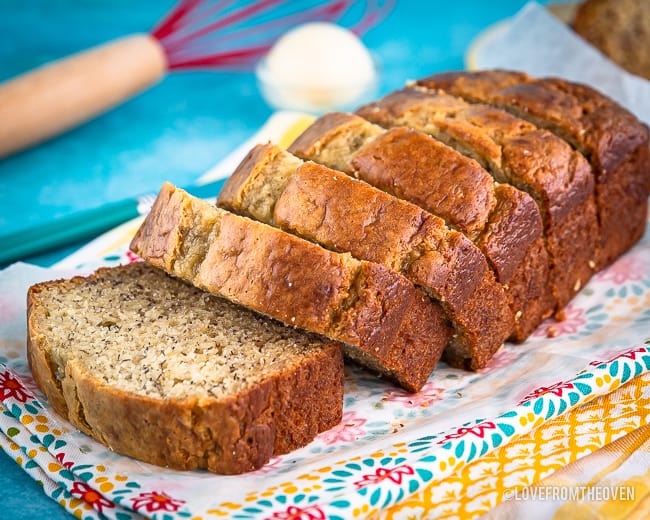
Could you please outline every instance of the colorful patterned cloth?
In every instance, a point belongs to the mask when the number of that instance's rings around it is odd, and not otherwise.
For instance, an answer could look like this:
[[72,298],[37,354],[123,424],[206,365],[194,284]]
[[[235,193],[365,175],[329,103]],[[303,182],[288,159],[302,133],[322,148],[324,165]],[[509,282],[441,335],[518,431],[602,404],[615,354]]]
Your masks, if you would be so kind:
[[[615,506],[588,501],[531,501],[532,484],[539,489],[600,484],[608,475],[620,482],[638,481],[635,501],[626,500],[627,512],[641,508],[642,490],[650,487],[640,439],[646,436],[650,395],[650,352],[648,325],[650,318],[650,236],[607,270],[598,274],[569,305],[565,322],[547,322],[523,345],[505,345],[488,368],[474,374],[439,365],[421,392],[411,395],[354,367],[346,367],[345,409],[342,423],[300,450],[272,460],[258,472],[228,478],[201,472],[178,472],[145,464],[116,454],[76,430],[55,414],[34,384],[24,357],[26,290],[31,283],[136,260],[126,249],[138,221],[124,225],[89,245],[62,265],[74,269],[63,272],[16,264],[0,274],[0,446],[42,485],[44,492],[81,518],[204,518],[345,519],[355,517],[404,518],[442,517],[471,518],[485,514],[531,518],[586,510],[597,511]],[[593,458],[619,460],[620,453],[633,453],[617,472],[591,474],[570,463]],[[284,129],[293,132],[306,121],[289,117]]]
[[[551,519],[557,509],[557,518],[576,518],[622,518],[650,498],[650,373],[631,380],[614,392],[597,398],[555,419],[546,422],[529,433],[473,462],[441,481],[435,481],[422,491],[384,512],[380,518],[422,518],[426,510],[429,517],[443,519],[472,518],[487,512],[486,518],[538,518]],[[608,500],[605,508],[593,502],[554,500],[553,494],[559,498],[572,496],[572,490],[581,492],[585,499],[590,492],[580,486],[608,486],[609,496],[619,491],[619,499]],[[624,460],[631,457],[635,460],[632,471],[627,471],[624,479],[614,474]],[[611,514],[618,508],[626,514]],[[584,514],[585,504],[592,514]],[[528,487],[536,483],[537,491]]]

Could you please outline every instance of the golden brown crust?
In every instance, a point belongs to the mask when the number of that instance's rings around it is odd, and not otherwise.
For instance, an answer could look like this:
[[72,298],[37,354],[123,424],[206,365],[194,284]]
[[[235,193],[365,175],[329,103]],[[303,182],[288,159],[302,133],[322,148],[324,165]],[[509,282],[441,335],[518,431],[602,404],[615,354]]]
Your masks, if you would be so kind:
[[339,346],[334,344],[328,349],[317,352],[312,359],[295,367],[281,376],[272,377],[246,392],[220,400],[215,399],[161,400],[132,394],[104,383],[74,364],[66,366],[66,385],[75,388],[67,394],[77,399],[68,402],[69,410],[80,410],[67,416],[70,421],[115,451],[153,464],[184,470],[203,469],[222,474],[238,474],[258,469],[274,455],[280,455],[308,444],[317,434],[338,424],[341,414],[343,369]]
[[[484,252],[497,274],[497,279],[510,286],[514,281],[515,273],[520,266],[531,260],[528,252],[531,245],[543,238],[543,225],[539,210],[534,200],[526,193],[512,186],[505,184],[497,184],[493,187],[496,204],[481,234],[476,238],[475,242]],[[548,281],[548,266],[537,277],[540,283],[546,285]],[[529,297],[538,299],[543,297],[543,292],[530,292]],[[548,258],[545,252],[543,256],[544,262],[548,265]]]
[[545,245],[542,220],[537,204],[528,194],[509,185],[501,184],[494,187],[497,204],[484,231],[478,238],[476,243],[490,261],[500,282],[506,286],[511,309],[515,314],[517,322],[512,338],[516,342],[523,342],[537,327],[541,321],[552,314],[555,302],[549,285],[550,269],[548,254]]
[[404,127],[397,127],[389,130],[361,149],[353,158],[351,166],[358,176],[372,185],[406,199],[441,217],[451,225],[472,237],[482,232],[489,216],[496,204],[492,177],[476,161],[460,159],[458,153],[427,135]]
[[358,297],[337,319],[336,328],[345,342],[359,338],[360,344],[368,346],[351,353],[354,359],[365,359],[370,355],[381,364],[381,370],[388,370],[387,375],[411,392],[418,391],[425,383],[435,365],[442,355],[444,346],[448,344],[452,333],[439,306],[435,305],[424,293],[415,289],[407,279],[378,264],[361,261],[361,271],[355,282],[355,291]]
[[212,243],[194,281],[196,285],[289,324],[342,341],[363,351],[374,360],[385,373],[407,389],[416,392],[426,381],[450,338],[450,332],[440,308],[418,291],[404,278],[381,266],[355,261],[348,257],[333,253],[293,236],[257,222],[228,213],[222,218],[220,234]]
[[557,137],[501,110],[484,105],[471,105],[455,97],[442,92],[416,88],[391,94],[380,101],[362,108],[359,113],[373,122],[388,126],[408,125],[429,132],[485,165],[499,182],[509,183],[531,194],[538,204],[543,217],[547,248],[551,262],[551,285],[558,309],[562,308],[591,277],[597,252],[597,223],[593,192],[593,178],[588,164],[582,156]]
[[[522,342],[542,320],[550,314],[554,306],[548,283],[549,270],[546,250],[540,246],[543,235],[542,221],[538,208],[529,195],[508,185],[495,186],[493,179],[476,161],[463,156],[448,146],[423,133],[400,127],[389,130],[362,145],[344,167],[347,172],[391,194],[414,203],[429,212],[444,218],[450,225],[468,235],[483,252],[494,271],[498,282],[509,288],[506,292],[512,313],[518,317],[512,338]],[[341,133],[354,134],[359,125],[359,117],[349,114],[326,114],[289,148],[298,155],[318,161],[323,161],[323,153]],[[401,100],[406,106],[419,100],[404,95]],[[449,106],[467,106],[461,102]],[[316,207],[311,207],[316,214],[320,214]]]
[[[351,256],[332,252],[267,225],[215,208],[165,183],[152,210],[131,244],[132,249],[143,258],[184,278],[201,288],[292,325],[345,342],[351,348],[361,350],[374,364],[371,368],[382,371],[407,389],[415,391],[421,387],[438,360],[451,335],[441,309],[427,298],[406,279],[384,267],[354,260]],[[184,236],[190,223],[195,223],[199,218],[216,223],[211,231],[195,240],[207,250],[201,261],[190,270],[176,271],[175,266],[182,256],[176,252],[187,249]],[[400,367],[410,359],[417,359],[420,369],[409,374]],[[159,258],[169,258],[165,264]]]
[[439,300],[461,337],[451,343],[452,350],[462,342],[466,360],[462,364],[474,369],[483,367],[509,335],[513,325],[513,316],[506,304],[505,296],[479,250],[464,235],[446,228],[442,220],[421,210],[416,206],[393,197],[366,184],[314,163],[304,163],[294,174],[276,203],[274,216],[276,224],[334,249],[351,252],[355,257],[379,263],[404,274],[414,283]]
[[599,227],[598,257],[595,261],[597,270],[606,266],[640,239],[645,228],[647,211],[647,198],[650,191],[650,161],[648,157],[648,129],[629,112],[605,96],[590,87],[555,78],[535,79],[514,71],[483,71],[470,73],[466,72],[431,76],[417,82],[420,86],[435,90],[441,89],[474,102],[486,102],[503,108],[543,128],[547,128],[570,143],[588,158],[593,168]]
[[503,71],[483,71],[445,74],[440,80],[438,74],[418,81],[417,85],[436,91],[443,90],[450,94],[460,96],[474,102],[485,102],[507,109],[520,117],[531,121],[538,126],[551,130],[568,141],[588,157],[596,168],[596,175],[609,175],[631,153],[648,140],[648,130],[633,114],[591,87],[557,78],[532,78],[519,72]]
[[473,71],[468,74],[467,71],[454,71],[439,73],[418,80],[412,84],[435,90],[441,90],[453,94],[461,91],[466,92],[487,92],[505,88],[515,85],[527,82],[531,79],[526,73],[518,71],[502,70],[497,69],[495,70],[487,70]]
[[[597,168],[596,176],[607,176],[626,160],[628,155],[632,153],[640,146],[647,146],[649,136],[647,126],[637,119],[634,115],[612,100],[589,86],[571,82],[557,78],[543,78],[534,82],[545,88],[570,98],[579,106],[581,130],[576,134],[576,142]],[[650,173],[643,172],[647,177]]]
[[47,339],[34,323],[34,310],[38,305],[39,293],[45,285],[39,284],[29,288],[27,296],[27,336],[26,351],[28,363],[34,379],[37,385],[48,398],[48,400],[56,412],[62,416],[67,417],[68,413],[67,405],[62,392],[61,385],[56,376],[56,367],[49,354],[42,346]]
[[340,344],[321,342],[311,353],[300,358],[288,369],[271,375],[250,389],[222,398],[157,398],[136,394],[107,383],[84,369],[82,364],[73,359],[67,360],[64,366],[57,366],[49,355],[52,344],[41,324],[48,322],[41,294],[45,289],[68,291],[75,285],[84,285],[112,270],[124,272],[140,268],[134,264],[110,269],[101,269],[89,278],[76,277],[71,280],[46,282],[29,289],[27,356],[34,379],[56,411],[80,429],[119,453],[158,465],[184,470],[203,468],[217,473],[236,474],[260,468],[273,455],[278,455],[308,444],[318,433],[336,425],[342,417],[343,363]]
[[223,213],[219,234],[209,245],[208,251],[192,283],[202,288],[287,323],[321,334],[327,334],[342,302],[351,297],[351,288],[360,268],[357,262],[341,255],[329,254],[323,250],[285,233],[231,213]]
[[[406,204],[341,173],[314,163],[303,163],[291,177],[285,189],[277,200],[273,217],[276,225],[318,242],[329,248],[350,253],[354,256],[382,264],[399,271],[416,244],[416,236],[423,225],[423,218],[419,209]],[[439,233],[444,232],[439,224]]]

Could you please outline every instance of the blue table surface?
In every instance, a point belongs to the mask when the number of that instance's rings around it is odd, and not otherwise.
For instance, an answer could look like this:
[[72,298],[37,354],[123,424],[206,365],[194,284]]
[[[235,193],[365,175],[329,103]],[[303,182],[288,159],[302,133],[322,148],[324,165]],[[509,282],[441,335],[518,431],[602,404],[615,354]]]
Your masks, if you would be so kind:
[[[257,130],[273,112],[260,97],[253,73],[196,72],[169,75],[156,86],[103,116],[46,143],[0,161],[0,235],[16,231],[110,202],[157,190],[165,179],[180,185],[189,184]],[[174,3],[168,0],[98,0],[83,3],[72,0],[4,0],[0,5],[0,81],[47,62],[123,35],[147,31]],[[381,63],[380,95],[399,88],[406,80],[445,70],[462,69],[464,55],[471,41],[486,27],[514,14],[525,4],[525,0],[507,0],[496,2],[472,0],[450,2],[399,0],[387,18],[362,38]],[[10,519],[67,518],[71,516],[43,494],[37,483],[25,474],[7,455],[0,451],[0,517]],[[47,267],[73,251],[77,245],[22,260]]]

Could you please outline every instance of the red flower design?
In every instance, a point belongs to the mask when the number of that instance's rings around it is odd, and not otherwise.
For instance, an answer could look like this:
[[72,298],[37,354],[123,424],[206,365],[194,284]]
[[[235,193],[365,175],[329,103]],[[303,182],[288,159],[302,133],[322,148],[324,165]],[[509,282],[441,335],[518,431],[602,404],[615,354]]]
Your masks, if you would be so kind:
[[83,501],[87,503],[100,513],[103,513],[103,508],[114,508],[115,504],[104,497],[98,492],[87,484],[83,482],[75,482],[70,492],[74,496],[76,496]]
[[633,360],[637,359],[637,354],[647,353],[647,347],[637,347],[637,348],[626,351],[615,356],[608,360],[608,362],[611,362],[621,358],[627,358]]
[[444,389],[434,386],[434,383],[429,382],[424,385],[420,391],[414,394],[401,390],[396,390],[388,392],[382,400],[385,401],[402,403],[405,408],[426,408],[433,402],[441,399]]
[[388,480],[397,484],[401,484],[404,475],[411,475],[415,473],[412,467],[407,465],[401,465],[403,466],[398,466],[392,469],[381,467],[376,470],[374,474],[364,475],[361,480],[354,482],[354,485],[359,489],[371,485],[375,485],[379,484],[385,480]]
[[[604,363],[609,363],[621,358],[626,358],[634,360],[637,358],[637,354],[643,354],[648,352],[647,347],[638,347],[636,348],[622,353],[618,353],[610,352],[609,355],[613,357],[609,357],[606,361],[598,360],[591,361],[589,364],[591,366],[598,366]],[[608,355],[606,351],[604,355]]]
[[573,306],[572,304],[568,304],[563,310],[565,316],[565,320],[559,321],[552,319],[545,320],[532,335],[536,337],[547,337],[551,338],[566,334],[575,334],[587,321],[584,317],[584,310]]
[[265,520],[325,520],[326,518],[325,513],[317,506],[310,506],[303,508],[291,505],[284,511],[275,512]]
[[29,393],[20,381],[13,377],[9,371],[0,374],[0,401],[3,401],[11,397],[22,403],[26,402],[29,399],[33,398],[33,395]]
[[184,500],[174,499],[165,493],[163,492],[154,492],[142,493],[136,497],[131,499],[133,503],[133,509],[137,511],[144,506],[145,511],[149,513],[159,511],[176,512],[185,502]]
[[608,268],[596,274],[595,279],[602,281],[609,281],[617,285],[620,285],[628,281],[636,281],[641,280],[646,269],[643,261],[638,256],[626,255],[619,259]]
[[466,435],[471,434],[476,436],[480,438],[484,438],[485,434],[485,430],[491,430],[497,428],[495,424],[491,421],[487,421],[472,427],[463,427],[459,428],[456,432],[447,435],[440,441],[436,444],[445,444],[448,440],[453,439],[464,437]]
[[563,390],[567,389],[571,389],[575,388],[573,384],[569,382],[559,382],[547,387],[543,386],[539,387],[528,393],[525,397],[520,400],[518,404],[520,405],[527,401],[549,393],[551,393],[560,397],[563,395]]
[[56,460],[64,467],[70,471],[74,463],[71,461],[64,462],[65,456],[66,455],[62,452],[55,456]]
[[355,412],[350,411],[344,413],[341,422],[333,428],[324,432],[317,437],[327,444],[332,445],[341,442],[353,442],[366,433],[362,426],[366,423],[366,419],[357,416]]
[[139,262],[143,260],[136,254],[129,250],[127,250],[126,254],[127,260],[128,258],[129,263]]

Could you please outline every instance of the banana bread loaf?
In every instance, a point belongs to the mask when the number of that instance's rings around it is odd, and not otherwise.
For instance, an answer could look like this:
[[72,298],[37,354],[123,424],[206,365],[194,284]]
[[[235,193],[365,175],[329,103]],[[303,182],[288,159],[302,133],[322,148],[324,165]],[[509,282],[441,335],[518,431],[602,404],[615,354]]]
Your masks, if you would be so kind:
[[343,391],[342,345],[287,327],[199,290],[143,262],[120,267],[103,269],[88,277],[42,283],[31,287],[28,294],[28,329],[27,356],[35,380],[56,411],[84,432],[119,453],[158,465],[184,470],[204,468],[216,473],[235,474],[257,469],[274,456],[308,444],[317,434],[341,422]]
[[466,157],[426,134],[401,127],[385,130],[354,114],[331,113],[318,118],[289,148],[297,155],[344,171],[398,197],[409,201],[442,218],[452,227],[463,233],[481,249],[495,273],[497,281],[504,287],[509,305],[516,320],[511,339],[522,342],[553,309],[555,303],[550,294],[548,280],[549,273],[548,258],[544,245],[541,216],[536,204],[528,194],[508,185],[495,183],[490,175],[474,160]]
[[148,262],[203,289],[294,326],[344,342],[346,355],[367,367],[396,381],[407,390],[416,391],[422,387],[439,359],[452,334],[441,308],[404,277],[381,265],[356,260],[348,254],[339,254],[265,224],[224,211],[165,182],[150,212],[131,243],[132,250]]
[[578,34],[615,62],[631,73],[650,79],[650,2],[635,0],[584,0],[579,2],[572,21],[573,28]]
[[420,86],[435,90],[440,89],[473,102],[488,103],[502,108],[556,134],[570,143],[588,159],[592,166],[595,182],[595,200],[598,214],[599,238],[596,268],[601,269],[616,259],[640,239],[646,227],[648,196],[650,192],[650,166],[649,135],[647,127],[632,114],[610,99],[590,87],[555,78],[534,79],[521,72],[498,70],[492,71],[450,73],[435,75],[416,82]]
[[590,278],[596,266],[597,224],[593,190],[594,182],[590,167],[584,158],[560,138],[502,110],[481,104],[471,105],[460,98],[437,91],[422,89],[408,89],[388,95],[381,100],[361,108],[357,113],[370,121],[387,127],[405,125],[427,132],[481,163],[499,182],[511,184],[529,193],[538,204],[544,224],[545,242],[550,262],[550,282],[558,311],[562,309],[576,293]]
[[513,326],[513,317],[507,305],[502,287],[498,285],[482,253],[463,235],[446,227],[443,221],[415,206],[329,168],[311,162],[305,163],[274,145],[257,145],[241,163],[226,183],[218,199],[218,204],[224,208],[276,226],[339,252],[349,252],[358,259],[376,262],[404,275],[440,303],[454,327],[455,334],[445,351],[446,358],[453,366],[474,369],[484,368],[509,335]]

